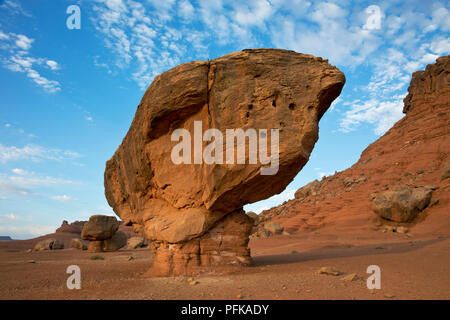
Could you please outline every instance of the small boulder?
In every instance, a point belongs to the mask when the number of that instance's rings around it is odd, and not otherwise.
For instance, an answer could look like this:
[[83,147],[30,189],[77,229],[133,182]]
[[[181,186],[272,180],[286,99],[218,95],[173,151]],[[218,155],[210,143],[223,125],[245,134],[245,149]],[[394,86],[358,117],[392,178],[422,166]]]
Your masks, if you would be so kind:
[[112,238],[103,241],[103,250],[106,251],[116,251],[127,245],[127,238],[125,233],[121,231],[117,231],[113,236]]
[[273,234],[281,234],[283,231],[284,230],[282,226],[281,226],[277,223],[276,223],[271,222],[264,225],[264,229],[265,229]]
[[76,249],[83,250],[87,250],[87,246],[81,239],[77,238],[73,238],[71,241],[71,247]]
[[373,209],[376,214],[385,219],[398,222],[409,222],[415,219],[420,212],[427,207],[430,202],[432,194],[432,189],[428,187],[420,187],[412,189],[406,186],[399,186],[375,196],[373,200]]
[[135,236],[137,237],[132,237],[128,239],[127,244],[128,249],[135,249],[140,248],[145,246],[145,239],[141,237]]
[[38,242],[34,247],[34,251],[53,250],[63,249],[64,248],[64,244],[53,238],[49,238]]

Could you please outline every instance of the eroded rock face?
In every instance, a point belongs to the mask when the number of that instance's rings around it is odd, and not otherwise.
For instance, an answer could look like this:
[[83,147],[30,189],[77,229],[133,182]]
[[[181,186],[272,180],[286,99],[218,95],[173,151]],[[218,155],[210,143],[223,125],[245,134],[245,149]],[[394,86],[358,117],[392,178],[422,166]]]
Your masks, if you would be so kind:
[[[164,254],[170,246],[179,248],[180,254],[189,246],[198,247],[195,243],[210,235],[220,222],[229,219],[240,221],[247,218],[241,209],[246,204],[267,198],[282,191],[306,163],[318,137],[318,122],[331,103],[340,93],[345,81],[343,73],[320,58],[285,50],[267,49],[254,49],[230,54],[212,61],[198,61],[182,64],[158,76],[147,90],[137,110],[132,124],[125,138],[111,159],[106,163],[105,178],[105,196],[117,215],[128,225],[132,224],[136,232],[156,243],[161,243],[154,251],[159,256],[172,256],[178,262],[178,254]],[[172,148],[179,142],[170,141],[174,129],[184,128],[189,131],[194,141],[194,121],[201,121],[203,131],[213,128],[218,130],[225,135],[226,129],[279,129],[279,165],[276,175],[261,175],[261,167],[267,167],[259,162],[249,165],[249,152],[245,153],[245,164],[207,164],[203,161],[197,164],[176,164],[171,159]],[[200,255],[195,261],[202,264],[210,261]],[[155,266],[161,259],[155,257]],[[207,143],[200,142],[204,150]],[[248,240],[248,234],[242,236]]]

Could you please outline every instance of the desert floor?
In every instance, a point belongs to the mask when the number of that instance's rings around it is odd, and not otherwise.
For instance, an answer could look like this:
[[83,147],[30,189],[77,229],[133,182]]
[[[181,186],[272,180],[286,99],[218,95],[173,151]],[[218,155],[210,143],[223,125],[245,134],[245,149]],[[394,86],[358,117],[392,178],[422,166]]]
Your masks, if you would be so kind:
[[[146,278],[142,276],[152,262],[150,251],[143,249],[101,253],[105,260],[91,260],[92,253],[70,249],[41,252],[27,252],[0,247],[0,299],[450,299],[450,236],[439,234],[416,235],[385,232],[376,229],[359,234],[352,232],[335,234],[332,229],[318,232],[306,232],[293,235],[283,235],[262,239],[253,239],[249,242],[256,266],[235,272],[218,274],[207,274],[192,278],[198,283],[192,286],[190,277]],[[68,265],[78,265],[81,270],[81,290],[68,290],[65,281],[70,275],[65,272]],[[378,265],[381,270],[381,290],[368,290],[366,280],[370,275],[365,272],[369,265]],[[325,266],[332,266],[343,273],[339,276],[317,274],[317,270]],[[345,275],[356,273],[361,279],[353,281],[344,280]]]

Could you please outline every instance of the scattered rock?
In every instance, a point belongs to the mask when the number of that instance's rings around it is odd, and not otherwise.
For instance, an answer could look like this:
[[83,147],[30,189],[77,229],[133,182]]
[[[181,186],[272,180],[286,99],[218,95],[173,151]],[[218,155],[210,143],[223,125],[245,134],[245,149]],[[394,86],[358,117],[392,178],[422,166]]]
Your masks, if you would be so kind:
[[396,232],[398,233],[405,234],[409,232],[409,229],[403,226],[400,226],[396,228]]
[[430,203],[432,192],[431,188],[424,187],[420,187],[412,189],[406,186],[399,186],[377,195],[373,201],[373,211],[381,217],[388,220],[399,222],[409,222],[415,219],[420,212]]
[[440,181],[450,178],[450,160],[448,160],[444,166],[441,172]]
[[200,283],[198,282],[200,281],[193,280],[189,282],[189,285],[194,286]]
[[34,251],[53,250],[63,249],[64,247],[64,245],[57,240],[53,238],[49,238],[38,242],[34,247]]
[[87,250],[87,248],[86,244],[84,244],[82,240],[78,238],[73,238],[71,241],[71,247],[76,249],[83,250]]
[[127,244],[127,248],[130,249],[135,249],[140,248],[145,246],[145,240],[143,237],[139,237],[135,236],[137,237],[132,237],[128,239]]
[[34,260],[29,260],[26,262],[34,264],[35,263],[37,262]]
[[127,261],[135,260],[134,259],[134,257],[133,256],[129,256],[127,259]]
[[321,186],[321,182],[316,179],[316,180],[313,181],[304,186],[296,191],[294,195],[295,199],[297,199],[301,200],[306,198],[314,193],[314,196],[318,190],[319,190]]
[[268,231],[272,234],[281,234],[283,231],[283,227],[281,226],[277,223],[269,222],[264,225],[264,229]]
[[338,276],[342,274],[341,272],[334,267],[321,267],[317,272],[318,274],[322,274],[329,275]]
[[361,279],[356,273],[352,273],[342,277],[341,280],[346,281],[356,281]]

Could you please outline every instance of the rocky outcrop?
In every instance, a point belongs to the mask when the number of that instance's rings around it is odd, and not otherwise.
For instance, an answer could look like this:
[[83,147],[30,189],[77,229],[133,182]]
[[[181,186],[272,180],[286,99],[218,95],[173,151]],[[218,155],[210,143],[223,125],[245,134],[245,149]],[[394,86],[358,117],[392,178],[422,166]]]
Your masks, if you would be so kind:
[[72,223],[69,224],[67,220],[64,220],[61,225],[57,230],[56,228],[56,233],[75,233],[80,234],[82,230],[85,223],[85,221],[76,221]]
[[[230,54],[210,61],[198,61],[182,64],[156,77],[142,98],[128,133],[111,159],[106,163],[105,178],[105,194],[109,204],[127,225],[133,225],[135,231],[151,241],[155,253],[179,262],[178,255],[185,255],[187,248],[198,248],[198,243],[210,238],[221,224],[251,224],[241,209],[245,204],[264,199],[281,192],[307,162],[318,136],[318,122],[331,103],[340,93],[345,81],[344,74],[323,59],[290,51],[273,49],[252,49]],[[259,130],[255,138],[267,142],[267,149],[278,146],[278,162],[271,175],[267,175],[270,164],[249,151],[239,158],[243,163],[237,163],[238,146],[233,142],[227,149],[225,135],[227,129]],[[172,160],[173,149],[180,141],[174,142],[172,135],[176,129],[186,129],[193,138],[186,143],[192,150],[192,155],[184,149],[182,153],[184,163],[178,164]],[[200,252],[198,257],[190,260],[189,265],[197,263],[206,267],[219,259],[220,255]],[[244,234],[239,242],[243,247],[234,246],[235,257],[241,257],[245,264],[250,260],[244,239],[248,239],[248,234]],[[201,140],[204,130],[213,129],[223,135],[223,146],[214,138],[215,144]],[[209,162],[201,157],[208,149],[216,162]],[[238,260],[224,255],[223,262],[234,262]],[[178,267],[171,263],[173,270],[186,270],[185,265]],[[278,129],[279,144],[274,143],[276,135],[272,129]],[[180,250],[179,254],[172,251],[166,252],[168,247]],[[229,153],[234,152],[230,162],[225,162]],[[155,256],[155,269],[161,259]],[[242,226],[243,231],[248,230],[248,226]],[[212,252],[222,252],[215,247]],[[172,269],[164,268],[170,274]]]
[[[445,233],[450,231],[450,184],[447,175],[450,159],[450,56],[438,58],[436,63],[427,66],[425,70],[413,74],[407,97],[403,100],[406,116],[400,120],[385,134],[363,151],[358,162],[348,169],[323,178],[298,190],[294,199],[284,204],[262,212],[259,216],[260,226],[269,221],[280,223],[289,232],[314,230],[330,227],[334,232],[339,229],[345,232],[376,228],[377,224],[403,224],[413,229]],[[411,199],[412,194],[424,189],[428,186],[434,186],[429,204],[425,205],[429,198],[429,190],[424,193],[425,202],[406,201],[406,208],[410,205],[416,209],[404,209],[409,213],[405,218],[393,218],[398,221],[380,219],[373,212],[373,202],[374,198],[383,199],[384,192],[393,195],[396,186],[403,186],[411,191],[405,191],[407,198]],[[391,201],[386,207],[386,218],[392,220],[392,215],[387,212],[395,206]],[[401,220],[409,222],[396,222]]]

